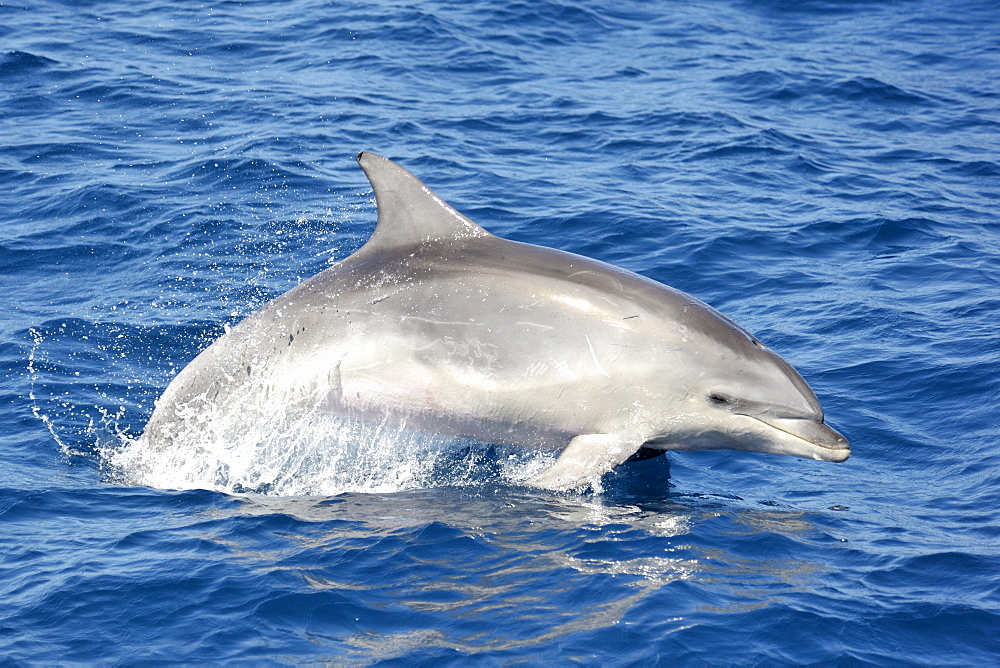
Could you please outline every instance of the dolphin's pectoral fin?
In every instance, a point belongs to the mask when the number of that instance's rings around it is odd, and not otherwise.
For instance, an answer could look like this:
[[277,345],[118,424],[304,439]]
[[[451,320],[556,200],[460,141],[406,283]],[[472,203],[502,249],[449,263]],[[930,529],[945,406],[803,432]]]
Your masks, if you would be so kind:
[[573,438],[551,467],[526,482],[531,485],[547,489],[564,490],[582,486],[592,479],[608,472],[631,457],[642,445],[643,441],[630,435],[614,434],[584,434]]

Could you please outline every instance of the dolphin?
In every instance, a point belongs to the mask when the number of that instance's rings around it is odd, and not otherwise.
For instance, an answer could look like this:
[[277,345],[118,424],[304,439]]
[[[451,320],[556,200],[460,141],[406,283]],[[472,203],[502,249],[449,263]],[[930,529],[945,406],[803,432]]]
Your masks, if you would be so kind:
[[374,189],[378,219],[372,236],[358,251],[278,297],[231,328],[174,377],[158,401],[141,439],[152,448],[195,447],[206,432],[220,436],[219,420],[228,415],[228,429],[265,419],[276,411],[315,410],[479,441],[558,450],[556,462],[526,482],[547,489],[571,489],[587,484],[632,457],[642,458],[652,451],[736,449],[840,462],[850,457],[849,441],[826,424],[818,398],[791,365],[737,324],[692,296],[618,267],[566,252],[496,237],[457,211],[408,171],[384,157],[363,151],[356,157]]

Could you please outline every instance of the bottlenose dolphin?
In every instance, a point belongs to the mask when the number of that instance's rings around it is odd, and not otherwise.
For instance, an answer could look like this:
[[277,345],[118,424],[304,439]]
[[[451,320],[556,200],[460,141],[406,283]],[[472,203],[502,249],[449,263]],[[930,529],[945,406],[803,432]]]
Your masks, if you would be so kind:
[[226,414],[237,427],[261,419],[267,411],[310,409],[487,442],[558,449],[562,451],[552,466],[527,482],[543,488],[566,489],[581,486],[633,456],[653,450],[739,449],[840,462],[850,457],[848,440],[824,423],[824,413],[811,388],[788,363],[739,326],[696,298],[615,266],[573,254],[495,237],[450,206],[407,170],[381,156],[363,152],[356,157],[374,189],[378,215],[374,234],[358,251],[254,312],[203,351],[174,378],[157,402],[142,439],[151,447],[198,447],[199,433],[225,438],[211,422]]

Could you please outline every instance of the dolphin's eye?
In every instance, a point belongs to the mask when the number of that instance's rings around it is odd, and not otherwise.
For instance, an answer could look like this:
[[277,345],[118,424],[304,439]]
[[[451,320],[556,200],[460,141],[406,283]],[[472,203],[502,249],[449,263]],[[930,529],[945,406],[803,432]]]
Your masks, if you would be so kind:
[[716,392],[713,392],[708,395],[709,402],[719,406],[728,406],[733,404],[734,400],[730,397],[724,394]]

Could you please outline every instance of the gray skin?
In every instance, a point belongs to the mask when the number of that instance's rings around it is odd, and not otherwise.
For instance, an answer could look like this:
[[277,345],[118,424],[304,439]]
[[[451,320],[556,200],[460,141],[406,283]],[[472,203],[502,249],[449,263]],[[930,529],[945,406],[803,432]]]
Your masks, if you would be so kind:
[[213,421],[234,427],[268,418],[274,411],[315,410],[489,442],[559,449],[558,461],[528,483],[551,489],[576,488],[607,472],[643,448],[661,450],[733,449],[792,455],[839,463],[851,454],[847,440],[824,423],[823,411],[813,391],[789,364],[732,321],[691,296],[625,270],[581,256],[495,237],[449,206],[409,172],[383,157],[363,152],[357,158],[375,190],[379,219],[371,239],[357,252],[259,309],[217,340],[174,378],[159,400],[142,438],[153,448],[193,445],[208,432],[226,438]]

